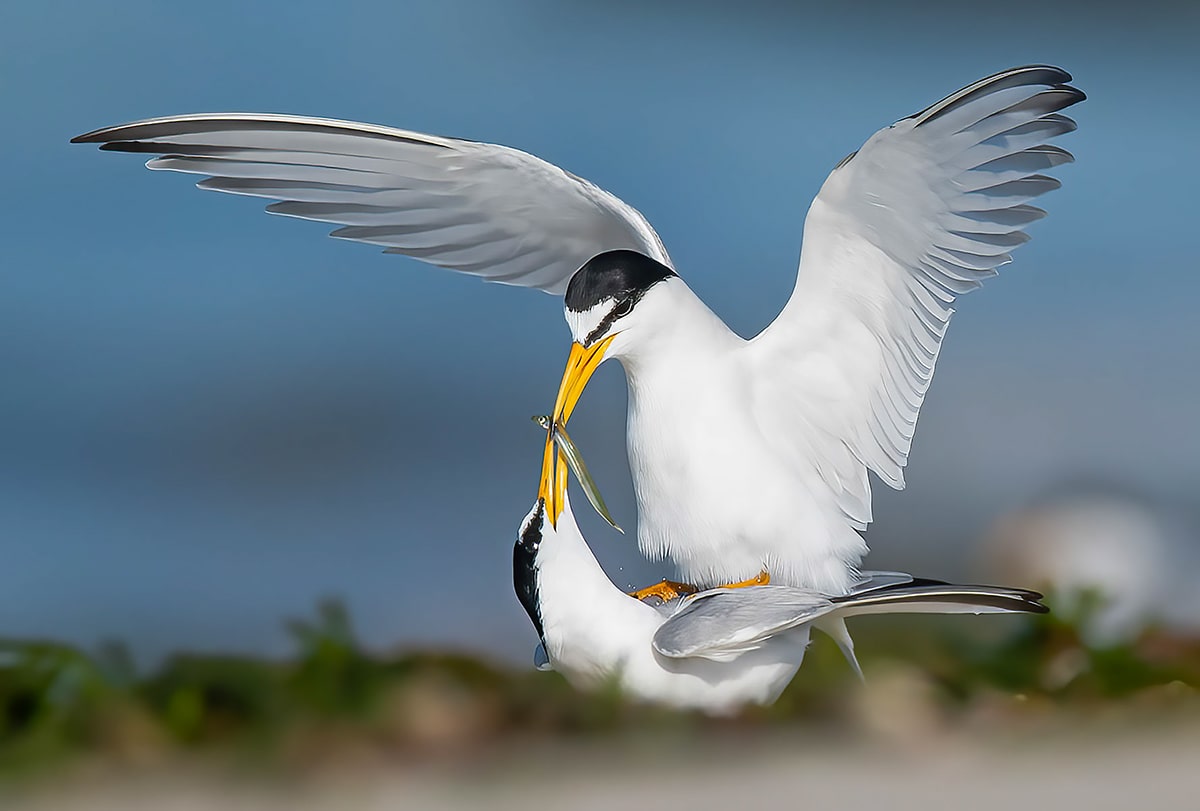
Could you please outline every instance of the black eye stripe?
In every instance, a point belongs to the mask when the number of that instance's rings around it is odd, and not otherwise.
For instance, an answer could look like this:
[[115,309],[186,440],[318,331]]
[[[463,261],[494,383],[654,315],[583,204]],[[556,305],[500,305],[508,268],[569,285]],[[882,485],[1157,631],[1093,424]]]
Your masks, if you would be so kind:
[[599,324],[589,333],[583,342],[584,347],[590,346],[607,332],[615,321],[631,312],[634,304],[641,296],[644,291],[630,295],[623,299],[603,317]]

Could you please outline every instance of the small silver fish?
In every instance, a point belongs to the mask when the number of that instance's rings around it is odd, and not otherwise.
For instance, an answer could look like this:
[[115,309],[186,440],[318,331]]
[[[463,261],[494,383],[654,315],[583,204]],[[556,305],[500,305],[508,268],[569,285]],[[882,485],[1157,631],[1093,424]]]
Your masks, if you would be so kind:
[[569,469],[577,478],[589,502],[599,515],[616,530],[624,535],[624,530],[614,521],[603,499],[578,450],[563,425],[557,423],[551,428],[551,418],[547,415],[532,416],[532,420],[544,429],[551,431],[555,443],[563,453]]

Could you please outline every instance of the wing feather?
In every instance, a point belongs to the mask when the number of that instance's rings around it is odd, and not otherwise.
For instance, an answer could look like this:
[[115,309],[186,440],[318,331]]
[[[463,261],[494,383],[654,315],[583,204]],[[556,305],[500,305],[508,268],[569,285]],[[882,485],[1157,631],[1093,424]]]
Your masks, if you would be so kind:
[[1059,187],[1059,180],[1044,173],[1073,160],[1069,152],[1045,142],[1075,129],[1075,123],[1060,112],[1085,98],[1062,69],[1047,66],[1027,66],[982,79],[917,114],[880,131],[833,171],[807,213],[799,274],[792,296],[775,322],[751,343],[759,368],[755,380],[755,412],[762,425],[796,457],[814,460],[836,503],[853,526],[864,529],[871,516],[868,468],[895,489],[904,487],[903,473],[918,418],[956,298],[980,286],[1029,238],[1023,229],[1046,213],[1028,203]]
[[783,586],[768,585],[731,589],[715,589],[699,593],[687,599],[676,613],[661,625],[653,639],[654,648],[659,654],[672,658],[702,658],[718,661],[728,661],[742,654],[760,647],[772,637],[829,613],[835,607],[829,598],[812,591]]
[[708,590],[685,599],[676,612],[660,626],[652,641],[656,652],[670,658],[700,658],[728,662],[747,652],[760,648],[772,638],[830,615],[838,619],[859,615],[901,613],[1047,613],[1040,593],[1017,588],[952,584],[896,572],[863,572],[847,594],[831,597],[811,590],[772,585]]
[[100,149],[154,155],[147,168],[203,175],[199,188],[278,201],[267,207],[271,213],[337,225],[331,236],[374,245],[492,281],[562,294],[571,275],[592,256],[611,249],[634,249],[670,266],[670,260],[658,236],[640,213],[604,190],[532,155],[507,147],[443,137],[361,123],[285,115],[228,113],[187,115],[146,120],[89,132],[72,141],[100,144]]

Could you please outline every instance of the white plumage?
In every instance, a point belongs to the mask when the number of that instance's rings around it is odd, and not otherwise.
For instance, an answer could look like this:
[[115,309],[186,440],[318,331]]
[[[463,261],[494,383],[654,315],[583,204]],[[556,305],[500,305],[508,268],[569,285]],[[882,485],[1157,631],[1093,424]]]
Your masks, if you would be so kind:
[[[1046,141],[1075,128],[1059,111],[1085,98],[1060,68],[1029,65],[986,78],[877,133],[833,171],[809,209],[795,291],[774,323],[750,341],[734,336],[673,272],[662,243],[639,212],[588,182],[518,150],[375,126],[301,117],[253,114],[194,115],[150,120],[89,133],[76,139],[116,150],[159,154],[148,166],[211,176],[200,187],[276,199],[271,212],[339,224],[334,236],[361,241],[494,281],[564,293],[575,342],[554,417],[565,421],[596,364],[611,356],[622,361],[630,381],[629,454],[639,512],[639,544],[646,553],[671,557],[685,578],[706,586],[769,573],[774,582],[838,594],[850,588],[865,546],[858,534],[872,519],[868,469],[897,489],[955,299],[995,273],[1043,212],[1027,203],[1059,184],[1042,173],[1072,158]],[[613,250],[632,250],[655,261],[646,268]]]

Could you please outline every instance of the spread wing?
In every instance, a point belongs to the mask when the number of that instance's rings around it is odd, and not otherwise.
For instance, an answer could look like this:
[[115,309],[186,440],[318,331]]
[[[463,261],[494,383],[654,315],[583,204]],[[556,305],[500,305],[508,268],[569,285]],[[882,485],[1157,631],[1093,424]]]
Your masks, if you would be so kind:
[[848,521],[861,530],[872,520],[867,468],[899,490],[918,415],[957,297],[976,288],[1010,260],[1010,251],[1029,239],[1023,229],[1045,213],[1027,203],[1061,184],[1041,173],[1072,160],[1071,154],[1046,142],[1075,128],[1074,122],[1058,112],[1085,98],[1060,68],[1031,66],[1005,71],[972,84],[923,111],[876,133],[832,172],[808,211],[796,287],[780,316],[749,345],[756,365],[754,397],[756,416],[793,458],[812,460]]
[[563,293],[572,274],[593,255],[612,249],[635,249],[669,265],[670,261],[657,235],[640,213],[604,190],[534,156],[511,148],[353,122],[285,115],[228,113],[189,115],[151,119],[94,131],[72,139],[77,143],[100,143],[101,149],[158,155],[147,163],[148,168],[206,175],[199,188],[273,199],[268,212],[338,225],[331,236],[367,243],[491,281]]

